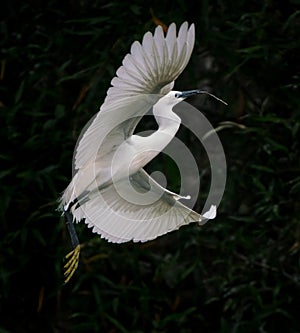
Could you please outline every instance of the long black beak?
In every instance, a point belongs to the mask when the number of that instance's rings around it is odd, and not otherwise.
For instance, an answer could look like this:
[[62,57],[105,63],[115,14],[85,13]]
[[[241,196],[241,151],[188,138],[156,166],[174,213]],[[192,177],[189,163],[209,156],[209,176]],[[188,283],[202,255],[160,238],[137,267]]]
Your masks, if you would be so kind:
[[196,94],[199,94],[200,92],[200,90],[187,90],[189,91],[184,91],[180,93],[177,94],[176,97],[181,98],[186,98]]
[[185,98],[198,94],[206,94],[212,97],[226,105],[227,105],[227,103],[221,99],[210,93],[206,91],[197,89],[195,90],[190,90],[181,92],[176,95],[177,98]]

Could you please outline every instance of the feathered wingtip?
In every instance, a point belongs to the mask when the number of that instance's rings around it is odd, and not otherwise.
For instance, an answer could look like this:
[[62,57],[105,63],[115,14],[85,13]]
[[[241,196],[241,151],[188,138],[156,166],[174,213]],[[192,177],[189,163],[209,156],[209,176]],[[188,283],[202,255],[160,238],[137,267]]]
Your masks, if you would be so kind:
[[203,214],[203,216],[204,218],[209,219],[213,219],[215,218],[217,214],[216,205],[211,205],[210,210]]
[[[217,209],[216,205],[211,205],[210,209],[203,214],[198,222],[198,226],[199,224],[200,226],[204,224],[209,220],[215,219],[215,218],[217,214]],[[205,219],[205,221],[202,220]]]

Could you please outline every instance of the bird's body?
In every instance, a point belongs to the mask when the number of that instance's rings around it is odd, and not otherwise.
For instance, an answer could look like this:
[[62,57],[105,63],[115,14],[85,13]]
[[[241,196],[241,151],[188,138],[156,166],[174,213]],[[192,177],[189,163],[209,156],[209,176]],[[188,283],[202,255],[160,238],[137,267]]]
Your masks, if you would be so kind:
[[[99,190],[109,185],[114,181],[115,182],[135,173],[148,163],[164,149],[173,138],[178,130],[180,125],[180,119],[171,109],[166,112],[164,100],[167,100],[177,92],[171,91],[168,95],[161,98],[154,106],[153,111],[160,125],[158,130],[149,136],[145,137],[133,134],[118,145],[116,145],[107,151],[107,141],[112,139],[111,135],[107,136],[103,143],[104,151],[100,148],[99,152],[92,161],[87,163],[78,170],[69,186],[65,191],[63,195],[63,202],[67,204],[66,208],[68,208],[68,204],[79,198],[81,194],[93,191],[97,189]],[[115,163],[111,163],[114,159]]]
[[[189,26],[186,22],[181,25],[177,36],[175,24],[171,24],[165,37],[160,26],[156,28],[154,36],[149,32],[145,34],[142,44],[134,42],[131,48],[131,53],[126,56],[111,83],[107,96],[97,115],[86,129],[77,146],[74,159],[75,173],[71,182],[62,195],[60,209],[71,214],[76,222],[84,219],[88,226],[110,242],[147,241],[194,221],[201,222],[203,217],[177,200],[184,198],[160,186],[142,168],[168,145],[178,130],[181,120],[172,110],[175,105],[190,95],[201,92],[195,89],[186,93],[173,91],[174,81],[187,66],[194,44],[194,25]],[[142,117],[152,109],[159,128],[150,135],[145,137],[134,134],[134,129]],[[215,218],[215,207],[213,205],[204,218]]]

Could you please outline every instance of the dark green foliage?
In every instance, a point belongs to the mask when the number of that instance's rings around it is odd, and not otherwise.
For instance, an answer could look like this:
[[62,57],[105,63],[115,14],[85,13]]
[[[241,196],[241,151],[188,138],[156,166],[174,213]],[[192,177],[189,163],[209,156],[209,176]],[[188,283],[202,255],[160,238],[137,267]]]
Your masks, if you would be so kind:
[[[220,332],[224,333],[281,332],[295,333],[300,331],[299,311],[300,305],[300,146],[299,42],[300,30],[300,14],[299,1],[202,1],[189,4],[183,1],[62,1],[7,1],[1,4],[0,41],[1,194],[0,207],[0,332],[181,332]],[[63,286],[63,257],[71,248],[62,217],[56,210],[58,197],[70,180],[72,156],[76,140],[86,122],[96,113],[104,98],[111,79],[133,41],[155,27],[152,14],[167,25],[174,21],[179,24],[185,20],[196,24],[196,46],[190,64],[177,84],[178,88],[196,88],[200,81],[208,82],[213,92],[229,103],[227,108],[206,99],[199,102],[199,107],[216,127],[223,121],[230,121],[240,125],[220,130],[219,134],[225,150],[228,166],[227,187],[217,219],[200,228],[193,224],[150,243],[116,245],[100,240],[83,225],[76,225],[83,248],[79,269],[68,285]],[[162,157],[150,165],[169,173],[170,186],[176,189],[179,183],[176,167],[166,158]],[[199,145],[188,132],[182,131],[178,134],[185,139],[196,157]],[[211,69],[201,68],[207,54],[213,61]],[[196,208],[201,209],[205,197],[201,196]],[[200,160],[200,168],[208,168],[207,161]]]

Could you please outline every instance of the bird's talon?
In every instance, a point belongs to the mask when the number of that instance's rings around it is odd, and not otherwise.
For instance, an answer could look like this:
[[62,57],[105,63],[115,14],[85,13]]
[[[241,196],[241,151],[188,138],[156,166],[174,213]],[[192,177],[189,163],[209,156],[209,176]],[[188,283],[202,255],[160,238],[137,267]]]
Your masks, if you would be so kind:
[[67,283],[71,278],[74,274],[78,266],[79,261],[80,249],[80,245],[77,245],[72,251],[68,253],[65,257],[68,261],[67,262],[64,266],[65,270],[64,274],[65,278],[65,281],[63,282]]

